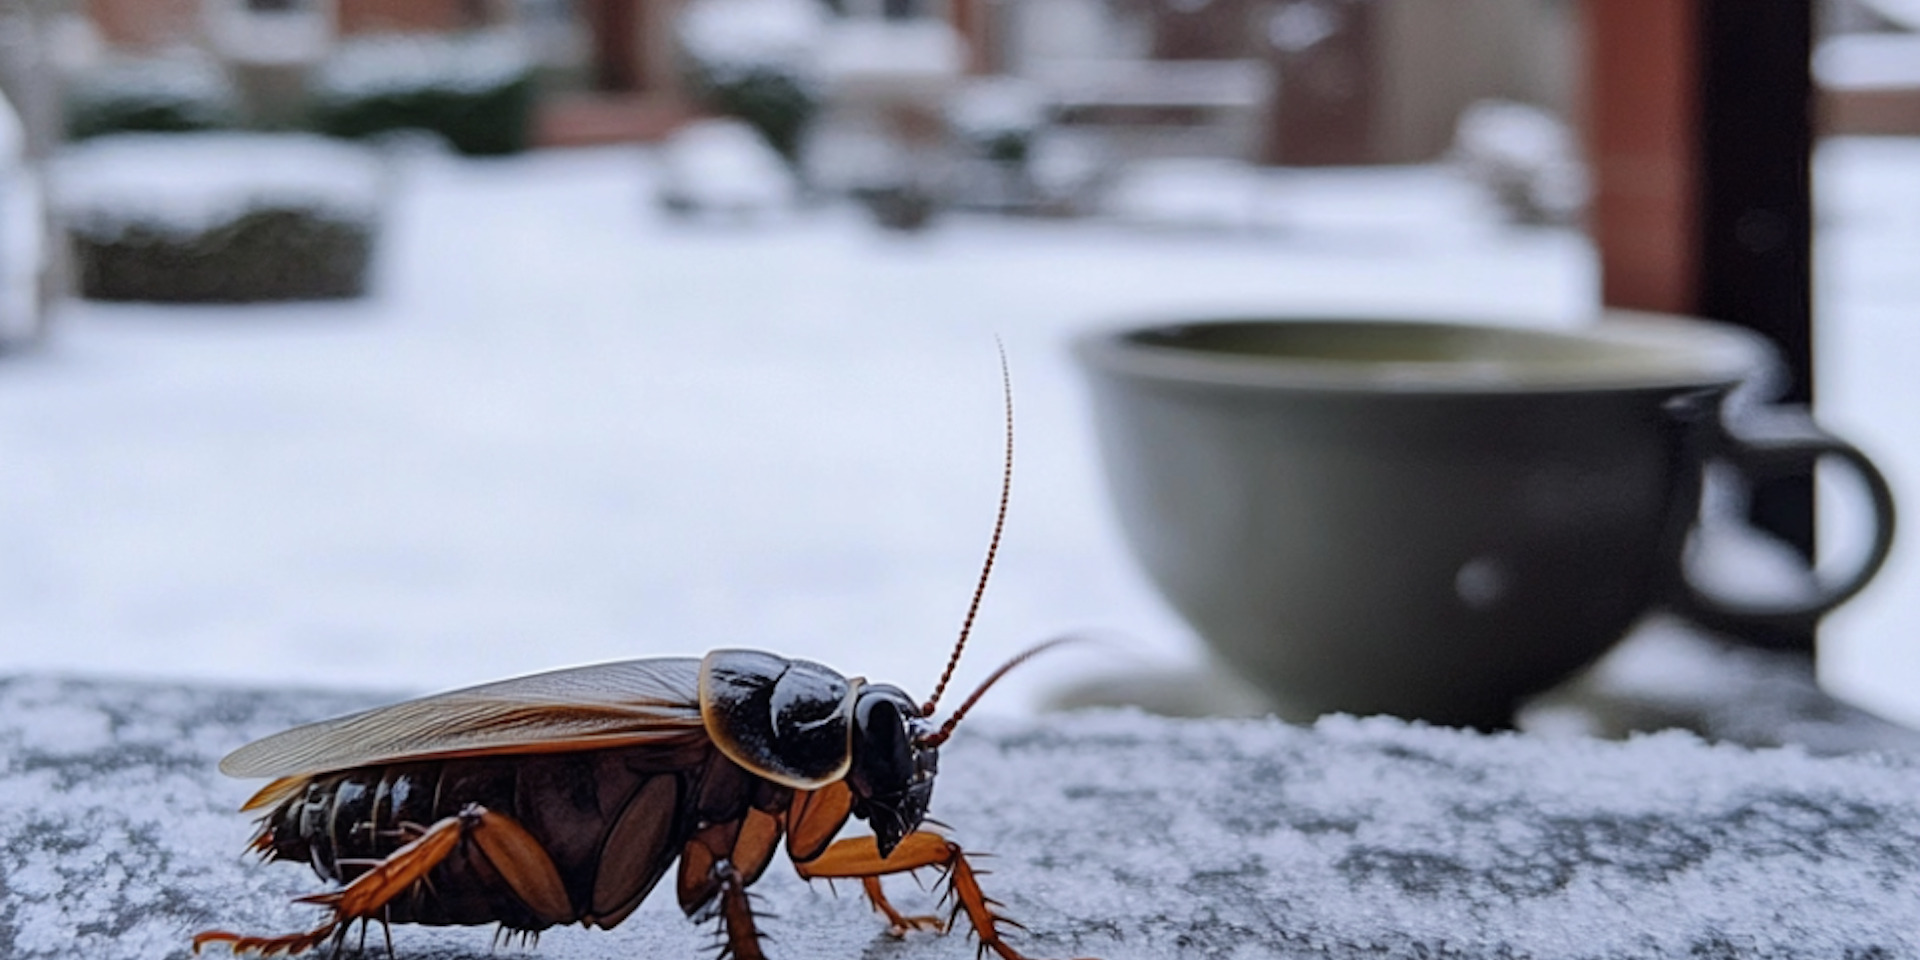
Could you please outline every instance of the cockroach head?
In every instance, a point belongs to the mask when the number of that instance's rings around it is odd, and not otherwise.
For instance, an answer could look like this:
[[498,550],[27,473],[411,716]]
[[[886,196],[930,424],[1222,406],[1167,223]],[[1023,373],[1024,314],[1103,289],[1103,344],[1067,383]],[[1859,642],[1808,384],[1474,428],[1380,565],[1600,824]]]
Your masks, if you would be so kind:
[[919,827],[926,815],[938,766],[938,744],[930,742],[931,727],[907,693],[891,685],[877,684],[862,687],[855,702],[851,765],[845,778],[853,794],[853,814],[870,823],[882,858],[888,856],[900,841]]

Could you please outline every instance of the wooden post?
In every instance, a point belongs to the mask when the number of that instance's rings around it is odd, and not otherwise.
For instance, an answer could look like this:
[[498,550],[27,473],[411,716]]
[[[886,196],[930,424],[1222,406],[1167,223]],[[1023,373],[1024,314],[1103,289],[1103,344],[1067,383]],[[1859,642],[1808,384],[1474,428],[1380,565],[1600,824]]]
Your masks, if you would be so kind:
[[966,72],[971,75],[984,75],[999,68],[994,22],[998,0],[949,0],[949,23],[967,46]]
[[1585,31],[1588,69],[1586,133],[1594,184],[1589,227],[1600,259],[1602,301],[1610,306],[1688,314],[1697,308],[1700,154],[1694,74],[1697,43],[1691,0],[1587,0]]
[[626,92],[640,89],[644,80],[639,68],[642,24],[638,0],[588,0],[581,6],[593,40],[592,76],[595,89],[604,92]]

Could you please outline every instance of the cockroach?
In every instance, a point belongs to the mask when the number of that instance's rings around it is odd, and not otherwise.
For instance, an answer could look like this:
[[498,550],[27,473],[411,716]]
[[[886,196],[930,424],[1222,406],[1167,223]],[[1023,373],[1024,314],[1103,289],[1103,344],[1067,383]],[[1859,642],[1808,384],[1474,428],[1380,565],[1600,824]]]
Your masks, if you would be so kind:
[[[1058,641],[1034,647],[1000,667],[943,723],[933,714],[965,647],[998,551],[1011,491],[1013,442],[1012,383],[1001,355],[1007,439],[1000,504],[983,568],[947,667],[924,705],[895,686],[845,677],[822,664],[754,650],[723,649],[698,658],[638,659],[542,673],[418,699],[287,730],[239,748],[219,763],[228,776],[274,778],[241,808],[264,813],[249,848],[264,859],[303,862],[338,889],[297,899],[326,909],[325,922],[306,932],[264,937],[211,929],[192,938],[193,950],[220,943],[238,954],[298,954],[329,942],[338,951],[354,924],[473,925],[498,924],[501,934],[526,938],[561,923],[612,929],[629,916],[678,860],[674,887],[683,912],[698,921],[717,917],[723,953],[744,960],[764,958],[748,892],[781,844],[801,878],[855,878],[896,936],[917,929],[944,932],[964,912],[980,947],[1006,960],[1024,960],[1000,931],[1015,924],[997,911],[959,843],[924,827],[941,747],[983,693],[1015,666]],[[906,916],[887,901],[879,878],[930,867],[943,872],[945,916]],[[851,817],[867,821],[872,835],[835,840]]]

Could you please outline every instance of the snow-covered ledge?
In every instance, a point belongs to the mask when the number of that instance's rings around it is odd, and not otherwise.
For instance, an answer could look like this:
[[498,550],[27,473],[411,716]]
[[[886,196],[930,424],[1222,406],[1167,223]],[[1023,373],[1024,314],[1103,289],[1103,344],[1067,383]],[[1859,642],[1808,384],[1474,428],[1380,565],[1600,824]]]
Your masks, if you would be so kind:
[[[1858,754],[1820,759],[1799,750],[1712,746],[1686,733],[1659,734],[1620,742],[1458,732],[1383,720],[1329,719],[1310,729],[1261,720],[1171,721],[1126,711],[970,721],[945,749],[933,811],[969,849],[994,852],[986,888],[1030,929],[1018,942],[1036,956],[1165,957],[1909,957],[1920,953],[1920,771],[1911,755]],[[233,811],[251,787],[217,775],[214,761],[235,744],[294,722],[367,705],[370,699],[289,691],[214,689],[26,677],[0,681],[0,956],[158,959],[185,956],[188,935],[210,925],[282,933],[311,922],[315,911],[286,901],[317,886],[303,869],[242,856],[250,825]],[[974,947],[959,936],[892,942],[854,888],[807,887],[778,862],[755,888],[775,957],[971,958]],[[490,930],[395,929],[400,957],[700,957],[712,947],[711,926],[688,923],[659,891],[617,931],[552,930],[533,948],[490,948]],[[895,900],[926,908],[931,898],[901,880]]]

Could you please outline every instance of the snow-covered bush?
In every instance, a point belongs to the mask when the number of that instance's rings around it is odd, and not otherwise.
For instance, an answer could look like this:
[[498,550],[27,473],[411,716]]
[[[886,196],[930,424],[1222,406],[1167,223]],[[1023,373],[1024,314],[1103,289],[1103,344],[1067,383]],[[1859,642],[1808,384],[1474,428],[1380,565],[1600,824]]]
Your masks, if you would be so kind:
[[467,155],[497,155],[519,152],[528,146],[534,95],[534,64],[520,44],[506,35],[476,35],[454,38],[395,36],[368,39],[345,44],[317,70],[313,84],[312,127],[332,136],[360,138],[398,130],[424,130],[441,136],[455,149]]
[[1030,157],[1034,140],[1050,121],[1045,91],[1031,81],[1010,77],[1000,77],[976,82],[960,90],[949,107],[949,122],[970,152],[984,160],[1012,165],[1024,165]]
[[677,131],[660,146],[658,200],[665,210],[676,215],[744,219],[774,216],[794,205],[798,192],[795,175],[763,138],[742,120],[728,118],[699,120]]
[[54,167],[54,207],[72,245],[81,295],[92,299],[185,302],[235,302],[353,297],[363,294],[377,228],[384,178],[380,161],[367,149],[309,135],[209,133],[103,137],[70,149]]
[[230,128],[239,122],[239,98],[232,82],[216,63],[195,56],[171,56],[167,57],[118,59],[92,66],[67,78],[65,104],[68,136],[75,140],[122,132],[179,132]]
[[1575,134],[1566,122],[1543,108],[1513,101],[1483,100],[1469,105],[1458,120],[1451,156],[1466,175],[1487,190],[1510,219],[1521,224],[1571,224],[1579,221],[1590,189]]
[[678,24],[678,37],[692,88],[709,109],[749,122],[790,163],[797,159],[802,138],[820,103],[813,58],[828,16],[816,0],[695,0],[683,13]]

